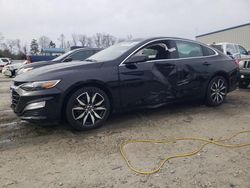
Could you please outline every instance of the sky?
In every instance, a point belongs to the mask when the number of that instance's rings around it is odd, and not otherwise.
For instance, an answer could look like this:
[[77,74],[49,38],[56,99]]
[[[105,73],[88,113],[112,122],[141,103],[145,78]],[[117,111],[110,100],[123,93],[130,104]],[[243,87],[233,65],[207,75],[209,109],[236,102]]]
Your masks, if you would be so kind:
[[98,32],[104,33],[108,33],[117,37],[124,37],[131,35],[135,38],[141,38],[159,36],[170,36],[194,39],[196,35],[202,34],[225,28],[247,23],[250,23],[250,0],[0,0],[0,32],[5,38],[12,39],[20,39],[24,42],[30,43],[32,38],[38,38],[44,34],[58,43],[57,39],[62,32],[70,41],[71,33],[84,34],[91,36]]

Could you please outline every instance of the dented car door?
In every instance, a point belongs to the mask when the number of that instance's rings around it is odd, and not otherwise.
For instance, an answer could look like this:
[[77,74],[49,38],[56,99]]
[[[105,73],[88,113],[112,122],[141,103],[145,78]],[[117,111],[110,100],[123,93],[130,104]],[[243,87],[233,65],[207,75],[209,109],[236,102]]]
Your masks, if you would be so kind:
[[[180,77],[180,72],[177,67],[178,63],[174,60],[173,62],[171,59],[172,54],[168,49],[171,49],[171,44],[167,41],[161,41],[160,40],[158,50],[157,46],[151,49],[156,49],[160,52],[160,48],[165,44],[167,45],[167,53],[165,58],[163,53],[161,54],[157,53],[158,57],[142,62],[134,63],[124,63],[119,66],[119,74],[121,90],[121,98],[123,108],[128,108],[131,106],[154,106],[164,104],[171,101],[175,100],[178,95],[178,91],[177,84]],[[153,46],[155,43],[149,45]],[[163,55],[162,58],[159,56]]]

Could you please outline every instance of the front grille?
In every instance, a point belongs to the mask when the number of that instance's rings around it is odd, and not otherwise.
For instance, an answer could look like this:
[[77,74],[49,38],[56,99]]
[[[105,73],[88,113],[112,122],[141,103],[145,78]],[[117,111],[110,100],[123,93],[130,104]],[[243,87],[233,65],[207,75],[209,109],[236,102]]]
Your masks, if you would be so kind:
[[243,68],[246,69],[250,69],[250,61],[244,61]]
[[20,97],[18,93],[13,90],[12,91],[12,99],[11,97],[12,101],[12,104],[11,105],[13,109],[15,109],[19,101]]

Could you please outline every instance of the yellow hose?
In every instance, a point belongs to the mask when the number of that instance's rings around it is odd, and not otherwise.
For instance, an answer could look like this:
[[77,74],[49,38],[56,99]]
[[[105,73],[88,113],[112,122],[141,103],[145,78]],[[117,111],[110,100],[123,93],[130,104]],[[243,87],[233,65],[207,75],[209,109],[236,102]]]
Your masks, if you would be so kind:
[[[229,137],[225,139],[219,140],[211,140],[204,138],[191,138],[193,137],[187,138],[177,138],[173,140],[169,141],[170,140],[128,140],[123,142],[120,146],[120,152],[128,167],[133,171],[140,174],[148,175],[153,174],[159,171],[167,161],[174,158],[178,158],[192,156],[196,154],[202,150],[205,146],[209,144],[213,144],[219,146],[229,148],[238,148],[243,147],[250,146],[250,143],[238,144],[227,144],[221,143],[225,141],[229,141],[233,138],[241,134],[246,133],[250,133],[250,131],[242,131],[237,133],[236,133]],[[124,149],[125,145],[132,143],[164,143],[164,144],[177,141],[182,141],[185,140],[189,140],[200,141],[205,142],[196,150],[194,150],[188,153],[173,155],[174,156],[169,156],[160,161],[159,165],[154,168],[153,170],[149,171],[143,171],[136,168],[130,163],[127,157],[126,153]]]

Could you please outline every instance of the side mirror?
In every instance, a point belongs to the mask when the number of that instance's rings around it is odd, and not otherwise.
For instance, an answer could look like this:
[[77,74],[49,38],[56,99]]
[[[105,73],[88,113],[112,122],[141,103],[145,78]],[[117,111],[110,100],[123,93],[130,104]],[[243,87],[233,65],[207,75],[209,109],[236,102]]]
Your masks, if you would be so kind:
[[143,62],[149,59],[148,58],[148,57],[144,55],[135,55],[137,56],[132,56],[127,62],[126,60],[126,64],[132,63],[136,63]]
[[71,62],[72,60],[72,58],[68,57],[62,61],[65,62]]

